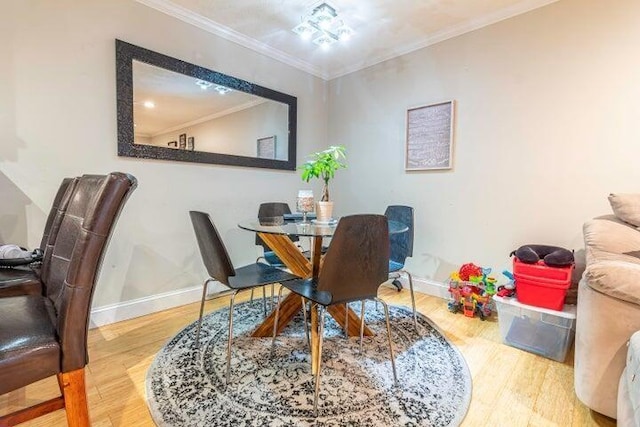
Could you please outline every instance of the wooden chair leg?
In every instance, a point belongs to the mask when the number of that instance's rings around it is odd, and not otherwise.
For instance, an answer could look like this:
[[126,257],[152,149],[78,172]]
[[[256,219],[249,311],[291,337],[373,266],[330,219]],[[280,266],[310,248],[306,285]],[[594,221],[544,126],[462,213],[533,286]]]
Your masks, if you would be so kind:
[[58,374],[59,382],[62,384],[68,427],[86,427],[90,426],[89,414],[87,401],[85,381],[85,375],[84,368],[72,371]]

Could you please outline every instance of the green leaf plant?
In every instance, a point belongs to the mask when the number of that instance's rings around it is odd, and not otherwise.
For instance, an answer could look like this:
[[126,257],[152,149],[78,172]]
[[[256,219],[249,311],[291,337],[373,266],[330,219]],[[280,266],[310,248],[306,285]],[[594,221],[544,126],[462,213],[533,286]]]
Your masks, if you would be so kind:
[[346,150],[344,146],[331,146],[327,149],[310,155],[311,159],[299,167],[302,171],[301,176],[303,181],[309,182],[311,178],[317,178],[322,179],[324,183],[321,201],[329,201],[329,192],[328,185],[330,180],[334,178],[335,172],[338,169],[347,167],[346,164],[340,161],[346,159]]

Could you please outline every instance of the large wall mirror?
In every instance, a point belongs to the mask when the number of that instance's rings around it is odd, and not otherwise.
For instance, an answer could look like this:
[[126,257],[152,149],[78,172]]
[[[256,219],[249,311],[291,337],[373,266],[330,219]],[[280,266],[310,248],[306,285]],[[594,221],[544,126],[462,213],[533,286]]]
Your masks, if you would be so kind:
[[118,40],[116,41],[117,84],[118,155],[122,156],[291,170],[296,168],[296,142],[297,98],[268,88],[192,64]]

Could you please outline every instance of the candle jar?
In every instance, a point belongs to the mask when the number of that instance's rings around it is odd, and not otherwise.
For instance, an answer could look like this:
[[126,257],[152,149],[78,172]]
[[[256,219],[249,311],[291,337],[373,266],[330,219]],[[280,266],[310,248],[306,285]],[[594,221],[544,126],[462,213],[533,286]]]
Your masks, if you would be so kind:
[[314,199],[312,190],[299,190],[296,202],[296,210],[301,213],[302,213],[303,217],[302,222],[307,224],[307,214],[314,211]]

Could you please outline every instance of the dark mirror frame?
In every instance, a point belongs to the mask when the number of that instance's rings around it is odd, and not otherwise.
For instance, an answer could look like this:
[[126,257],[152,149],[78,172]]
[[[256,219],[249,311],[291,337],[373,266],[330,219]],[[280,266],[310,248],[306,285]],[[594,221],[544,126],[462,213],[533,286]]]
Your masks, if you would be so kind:
[[[286,170],[296,170],[297,116],[297,98],[262,86],[174,58],[116,39],[117,114],[118,156],[217,164]],[[199,79],[207,81],[288,105],[288,160],[280,160],[196,151],[180,150],[158,146],[134,144],[133,95],[133,59],[142,62]]]

